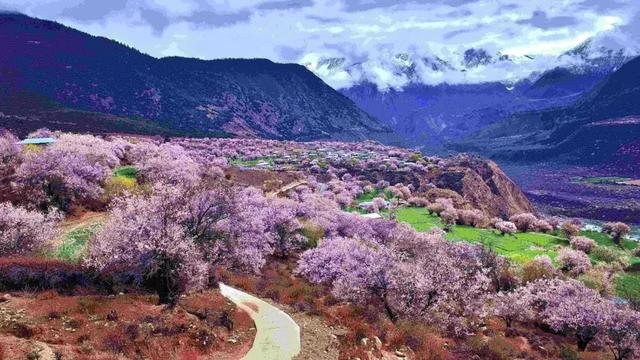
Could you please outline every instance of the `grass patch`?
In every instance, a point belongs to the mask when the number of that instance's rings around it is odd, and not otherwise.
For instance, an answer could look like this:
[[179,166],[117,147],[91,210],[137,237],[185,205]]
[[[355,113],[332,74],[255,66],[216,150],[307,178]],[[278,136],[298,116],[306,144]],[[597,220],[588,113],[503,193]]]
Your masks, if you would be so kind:
[[617,184],[621,182],[628,181],[634,179],[623,177],[573,177],[571,181],[575,182],[591,184]]
[[261,162],[267,162],[272,167],[274,163],[272,158],[268,157],[259,157],[259,158],[248,160],[244,160],[240,158],[235,158],[230,160],[229,163],[234,166],[254,167],[256,166]]
[[124,178],[136,180],[137,179],[138,171],[136,167],[132,166],[120,166],[122,167],[118,167],[113,170],[113,177],[118,178]]
[[625,273],[621,274],[616,278],[615,285],[615,292],[617,296],[636,302],[640,302],[640,272],[635,272],[631,273]]
[[78,262],[83,258],[87,244],[89,239],[101,224],[93,224],[88,226],[77,228],[68,232],[64,237],[62,244],[57,248],[54,254],[54,257],[61,260],[72,262]]
[[[520,232],[513,235],[504,236],[492,229],[479,229],[468,226],[454,225],[445,237],[450,241],[465,241],[470,243],[481,244],[508,258],[515,263],[523,264],[540,255],[546,255],[555,260],[559,250],[570,245],[568,239],[556,235],[531,232],[524,233]],[[409,223],[416,231],[427,231],[435,227],[444,228],[438,216],[429,214],[425,208],[413,207],[398,208],[397,215],[398,221]],[[609,235],[593,231],[582,231],[580,235],[591,238],[600,246],[607,247],[622,256],[626,257],[631,265],[636,265],[640,263],[640,258],[630,256],[629,250],[635,249],[639,244],[635,241],[626,239],[622,242],[626,251],[617,246]],[[620,274],[616,279],[615,284],[616,295],[623,298],[640,302],[640,272],[634,271]],[[593,264],[599,262],[591,256]]]
[[[518,263],[523,263],[528,261],[539,255],[548,255],[553,259],[557,254],[557,248],[570,245],[566,239],[554,235],[537,233],[517,233],[512,236],[508,235],[504,236],[492,229],[478,229],[470,226],[454,225],[445,237],[452,241],[465,241],[471,243],[482,244],[487,247],[492,249],[498,253],[505,256]],[[405,222],[409,224],[418,231],[427,231],[435,227],[444,228],[438,216],[433,215],[429,215],[426,209],[417,207],[407,207],[398,209],[397,216],[399,221]]]
[[358,196],[354,201],[359,204],[359,203],[372,201],[373,199],[377,197],[382,193],[384,196],[385,200],[390,200],[394,197],[391,191],[385,190],[373,189],[372,191],[364,193]]

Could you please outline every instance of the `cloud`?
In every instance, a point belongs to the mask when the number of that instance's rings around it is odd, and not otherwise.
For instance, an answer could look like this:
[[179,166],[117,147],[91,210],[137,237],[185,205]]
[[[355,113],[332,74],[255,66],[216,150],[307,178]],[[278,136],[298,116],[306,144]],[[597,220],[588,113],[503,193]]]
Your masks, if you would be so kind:
[[69,8],[63,8],[62,12],[62,16],[69,17],[74,19],[87,21],[94,20],[99,20],[110,13],[122,10],[127,6],[127,0],[110,0],[108,1],[86,1]]
[[545,11],[535,11],[529,19],[517,21],[518,24],[527,24],[538,28],[547,29],[556,28],[560,28],[573,25],[579,22],[574,17],[568,16],[564,16],[548,17]]
[[258,5],[256,9],[265,10],[281,10],[298,9],[313,6],[313,2],[310,0],[280,0],[276,1],[269,1]]
[[[84,0],[0,0],[0,8],[12,8],[33,16],[55,20],[89,33],[113,38],[157,57],[176,55],[196,57],[204,59],[235,57],[255,58],[260,57],[282,62],[294,62],[306,65],[333,87],[345,87],[364,80],[373,81],[382,88],[401,87],[410,82],[438,83],[443,82],[513,81],[557,64],[559,55],[590,38],[611,35],[598,43],[606,47],[613,43],[631,47],[640,36],[640,0],[567,0],[550,2],[546,0],[406,0],[114,0],[106,1]],[[496,61],[466,69],[464,54],[470,48],[482,49]],[[509,60],[498,60],[508,54]],[[534,61],[525,56],[534,54]]]

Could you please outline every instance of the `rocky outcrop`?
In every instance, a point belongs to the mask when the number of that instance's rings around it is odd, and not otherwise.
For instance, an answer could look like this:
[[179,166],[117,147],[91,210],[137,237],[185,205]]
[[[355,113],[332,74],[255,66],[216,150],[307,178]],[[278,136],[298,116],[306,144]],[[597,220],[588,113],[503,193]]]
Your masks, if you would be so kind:
[[439,188],[453,190],[458,194],[472,207],[483,211],[490,216],[505,217],[520,213],[527,212],[535,213],[534,207],[521,190],[500,168],[497,164],[492,161],[469,155],[461,155],[447,160],[441,168],[427,175],[430,181]]

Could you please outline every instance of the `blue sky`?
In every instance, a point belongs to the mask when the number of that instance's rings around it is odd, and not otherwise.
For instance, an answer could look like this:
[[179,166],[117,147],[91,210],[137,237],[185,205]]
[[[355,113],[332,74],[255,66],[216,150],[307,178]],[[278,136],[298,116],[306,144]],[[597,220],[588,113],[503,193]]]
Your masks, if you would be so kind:
[[[424,74],[424,82],[472,82],[500,79],[516,79],[549,66],[559,55],[592,37],[605,38],[604,43],[625,48],[635,53],[640,39],[639,0],[426,0],[404,1],[377,0],[188,0],[0,0],[0,8],[15,10],[37,17],[54,20],[90,33],[116,39],[157,57],[176,55],[208,59],[235,57],[249,58],[260,57],[282,62],[294,62],[306,65],[335,87],[345,87],[363,77],[372,78],[382,87],[400,87],[407,82],[392,70],[398,66],[398,54],[410,54],[411,59],[426,57],[443,59],[457,66],[467,48],[484,48],[491,54],[506,54],[517,60],[515,65],[488,66],[475,74],[471,71],[462,76],[458,73]],[[323,61],[329,58],[342,58],[341,69],[329,69]],[[343,68],[357,64],[357,69],[346,72]],[[532,62],[524,55],[536,55]]]

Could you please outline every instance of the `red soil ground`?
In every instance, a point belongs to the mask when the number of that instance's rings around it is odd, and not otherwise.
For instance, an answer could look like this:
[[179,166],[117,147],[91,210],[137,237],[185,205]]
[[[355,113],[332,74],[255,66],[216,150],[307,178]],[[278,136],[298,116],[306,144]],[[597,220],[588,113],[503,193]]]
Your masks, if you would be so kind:
[[157,304],[157,297],[146,295],[91,296],[60,296],[53,292],[35,294],[29,293],[14,293],[0,304],[0,360],[25,359],[68,359],[209,359],[213,358],[224,360],[238,359],[250,349],[256,333],[253,322],[246,313],[238,309],[215,290],[209,290],[202,293],[194,293],[182,298],[175,309],[169,310]]

